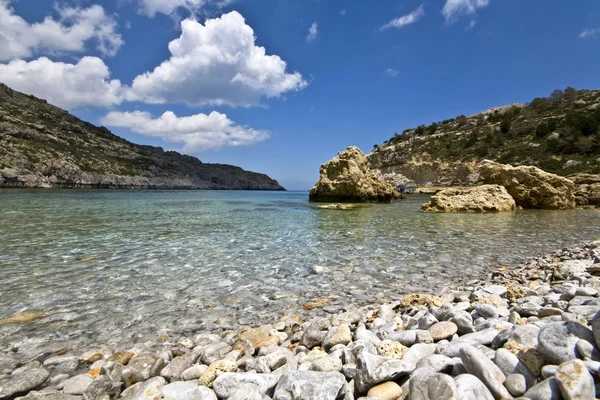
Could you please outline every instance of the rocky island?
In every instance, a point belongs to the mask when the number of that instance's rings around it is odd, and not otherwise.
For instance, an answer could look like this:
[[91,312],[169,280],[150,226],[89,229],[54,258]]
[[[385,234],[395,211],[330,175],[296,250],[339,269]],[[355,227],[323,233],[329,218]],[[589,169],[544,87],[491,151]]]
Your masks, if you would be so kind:
[[65,111],[33,96],[17,92],[0,83],[0,187],[21,188],[174,189],[198,189],[285,190],[278,182],[263,174],[251,172],[229,165],[204,163],[193,157],[151,146],[134,144],[113,134],[107,129],[84,122]]

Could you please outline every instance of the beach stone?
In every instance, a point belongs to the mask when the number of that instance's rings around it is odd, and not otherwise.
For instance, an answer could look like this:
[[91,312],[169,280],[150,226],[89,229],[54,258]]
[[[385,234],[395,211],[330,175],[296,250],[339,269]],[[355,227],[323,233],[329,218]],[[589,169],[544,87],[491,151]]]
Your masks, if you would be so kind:
[[165,367],[160,371],[160,376],[170,380],[177,379],[181,378],[181,373],[193,365],[199,357],[200,353],[199,351],[192,351],[184,355],[176,357]]
[[505,377],[501,370],[483,353],[479,350],[471,346],[461,348],[460,353],[460,357],[467,372],[479,378],[496,398],[500,398],[504,397],[508,399],[513,398],[503,385]]
[[435,324],[431,326],[428,330],[432,337],[434,341],[438,341],[450,338],[455,334],[456,334],[458,330],[458,326],[454,322],[448,321],[443,321]]
[[341,373],[335,372],[324,373],[311,371],[295,371],[281,376],[274,392],[273,399],[278,400],[351,400],[353,397],[348,384],[345,378]]
[[585,359],[595,360],[596,361],[600,360],[600,352],[595,348],[593,344],[584,339],[580,339],[576,345],[577,352]]
[[534,348],[538,346],[538,340],[540,329],[540,327],[532,324],[527,324],[523,325],[516,326],[510,330],[506,341],[513,341],[522,345],[529,347]]
[[[381,340],[375,333],[371,331],[366,329],[367,328],[363,325],[359,325],[361,326],[358,326],[354,334],[355,341],[356,340],[361,340],[370,342],[374,344],[374,345],[378,345],[381,341]],[[415,341],[416,339],[416,333],[415,335]]]
[[144,383],[145,382],[139,382],[127,388],[121,392],[120,397],[121,398],[129,400],[137,393],[140,388]]
[[249,342],[255,347],[261,342],[271,336],[271,331],[273,330],[273,326],[269,325],[265,325],[257,328],[251,328],[246,330],[242,332],[238,335],[239,339],[243,340],[247,340]]
[[[83,394],[83,398],[87,400],[102,400],[110,398],[114,398],[118,397],[121,392],[121,382],[112,380],[106,375],[101,375],[95,379],[88,386]],[[120,364],[114,364],[117,365],[122,365]]]
[[593,399],[595,396],[595,385],[594,380],[588,371],[584,363],[581,360],[575,359],[566,362],[560,365],[556,373],[555,378],[562,394],[565,400],[576,400]]
[[36,392],[38,393],[28,395],[24,397],[19,397],[18,400],[81,400],[81,397],[79,396],[70,395],[56,392],[46,393]]
[[423,368],[428,368],[437,372],[444,372],[451,371],[456,362],[452,359],[448,357],[438,354],[433,354],[419,360],[416,365],[416,369]]
[[462,374],[454,378],[457,389],[457,393],[456,400],[494,400],[494,397],[484,383],[475,376],[468,374]]
[[339,359],[331,356],[327,356],[316,360],[312,362],[311,370],[322,372],[340,372],[342,369],[342,361]]
[[162,377],[154,377],[143,383],[137,391],[132,398],[132,400],[153,400],[159,398],[161,394],[163,386],[166,385],[166,380]]
[[545,365],[541,370],[541,374],[543,378],[546,378],[553,377],[558,370],[559,366],[555,365]]
[[108,358],[107,361],[111,362],[110,361],[118,363],[123,365],[127,365],[128,362],[134,357],[134,353],[128,352],[122,351],[124,352],[119,352],[115,353]]
[[428,330],[430,327],[439,322],[437,318],[431,314],[429,313],[424,316],[420,318],[418,324],[418,328],[421,330]]
[[448,320],[453,323],[457,326],[458,333],[462,335],[474,332],[473,320],[470,314],[464,311],[454,313],[454,315]]
[[394,332],[388,335],[386,339],[398,342],[405,346],[409,347],[417,342],[417,330],[406,330],[404,331]]
[[134,368],[140,372],[140,373],[144,374],[144,371],[149,371],[149,368],[153,365],[156,360],[154,356],[148,353],[142,353],[136,355],[129,360],[127,364],[128,367]]
[[31,390],[36,388],[46,381],[50,374],[47,370],[43,368],[39,362],[35,361],[25,366],[13,371],[9,377],[0,380],[0,399],[9,398],[18,394],[25,394]]
[[300,344],[308,348],[308,349],[312,349],[313,347],[321,345],[323,342],[325,335],[321,330],[320,326],[315,323],[311,323],[306,329],[303,334],[300,340]]
[[151,378],[159,376],[162,370],[164,369],[166,362],[163,358],[157,358],[150,368],[146,371],[145,369],[142,373],[149,378]]
[[193,366],[185,370],[181,375],[181,379],[185,381],[197,379],[199,379],[202,374],[207,370],[208,366],[204,365],[193,365]]
[[325,349],[329,349],[339,344],[346,345],[352,341],[352,333],[348,325],[344,324],[338,325],[340,326],[330,328],[326,336],[324,341],[324,345]]
[[506,349],[502,348],[497,350],[494,358],[494,362],[505,376],[516,373],[522,375],[526,380],[528,388],[533,385],[537,377],[524,363],[520,361],[518,357]]
[[217,400],[217,398],[213,391],[203,386],[199,386],[191,382],[173,382],[163,387],[159,398],[166,400]]
[[557,382],[555,378],[548,378],[541,382],[536,385],[527,391],[523,397],[532,400],[562,400],[563,398],[559,387]]
[[409,392],[410,400],[427,400],[431,399],[448,400],[452,400],[456,399],[457,391],[457,386],[454,380],[448,375],[436,373],[428,368],[421,368],[416,370],[415,370],[411,377],[409,385]]
[[141,382],[145,380],[141,373],[137,370],[135,368],[127,367],[121,371],[121,376],[122,380],[126,387],[128,387],[136,383]]
[[72,377],[64,381],[63,386],[63,390],[62,388],[63,393],[73,395],[82,395],[90,384],[92,383],[93,379],[90,375],[86,374],[81,374]]
[[527,390],[527,385],[526,380],[524,376],[520,374],[508,374],[505,379],[504,386],[506,387],[510,394],[516,397],[522,396]]
[[245,384],[235,391],[227,400],[268,400],[272,399],[269,396],[263,395],[259,392],[256,386],[251,384]]
[[593,340],[593,336],[589,329],[575,322],[555,322],[548,324],[541,328],[538,338],[539,344],[538,349],[546,358],[551,363],[559,365],[576,357],[576,344],[579,339]]
[[384,340],[376,346],[377,352],[380,356],[389,357],[391,358],[402,359],[408,350],[408,348],[400,343],[395,341],[389,340]]
[[600,312],[598,312],[594,317],[591,324],[596,346],[600,349]]
[[422,359],[435,353],[438,345],[430,344],[418,343],[409,348],[405,354],[403,360],[410,364],[415,365]]
[[224,342],[216,342],[202,347],[200,358],[201,362],[207,365],[209,365],[215,362],[224,358],[227,354],[233,350],[231,346]]
[[499,316],[499,311],[493,305],[487,304],[477,304],[475,307],[475,312],[482,317],[487,319],[491,319],[498,318]]
[[384,382],[373,387],[368,391],[367,396],[368,397],[384,400],[396,400],[403,395],[403,391],[400,385],[394,382]]
[[429,201],[422,205],[421,211],[428,212],[491,212],[514,211],[516,208],[515,200],[509,194],[503,186],[495,185],[484,185],[475,187],[461,188],[449,188],[441,190],[431,197]]
[[272,395],[275,388],[279,380],[278,376],[270,374],[228,373],[230,372],[222,374],[216,378],[213,384],[213,389],[219,398],[228,398],[234,394],[240,387],[249,384],[256,386],[258,393],[263,394]]
[[415,368],[415,364],[405,361],[371,354],[364,351],[357,356],[357,374],[355,380],[356,387],[362,393],[366,393],[370,388],[376,384],[386,381],[394,380],[400,377],[411,373]]
[[199,379],[198,384],[204,386],[211,387],[214,381],[220,374],[228,372],[234,372],[237,368],[237,362],[228,359],[224,359],[212,363],[202,375]]
[[581,305],[577,306],[569,306],[568,311],[572,313],[582,317],[586,320],[591,321],[594,317],[600,310],[600,305]]

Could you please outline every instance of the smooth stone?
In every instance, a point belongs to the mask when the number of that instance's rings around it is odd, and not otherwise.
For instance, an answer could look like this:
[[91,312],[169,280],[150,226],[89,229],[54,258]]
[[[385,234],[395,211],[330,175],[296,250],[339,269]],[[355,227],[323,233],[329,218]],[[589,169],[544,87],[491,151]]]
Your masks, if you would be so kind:
[[511,374],[507,375],[504,385],[511,394],[515,397],[521,396],[525,393],[527,389],[527,384],[526,379],[523,375],[516,373],[518,374]]
[[539,344],[538,349],[546,358],[551,363],[559,365],[571,359],[577,358],[575,349],[577,341],[581,338],[587,340],[594,340],[592,332],[587,328],[580,324],[575,322],[554,322],[548,324],[541,328],[538,338]]
[[208,368],[208,366],[204,365],[193,365],[193,366],[185,370],[181,375],[181,379],[185,381],[197,379],[199,379],[202,375]]
[[582,305],[578,306],[569,306],[568,311],[571,313],[581,316],[587,320],[592,320],[598,311],[600,311],[600,305]]
[[255,385],[249,384],[245,384],[233,393],[227,400],[269,400],[272,399],[268,396],[260,394]]
[[247,384],[251,384],[257,387],[258,393],[263,394],[272,395],[275,388],[279,380],[279,377],[271,374],[230,373],[223,373],[214,380],[213,389],[219,398],[228,398],[234,394],[239,388]]
[[392,333],[387,336],[387,339],[398,342],[405,346],[409,347],[416,343],[417,339],[417,334],[416,330],[409,330],[405,331],[401,331]]
[[490,304],[477,304],[475,307],[475,312],[479,315],[487,319],[494,319],[499,317],[499,312],[495,307]]
[[555,365],[544,365],[546,366],[542,367],[541,372],[542,377],[546,379],[546,378],[553,377],[556,373],[558,370],[559,366]]
[[135,394],[133,395],[132,400],[149,400],[160,399],[163,386],[166,384],[166,380],[162,377],[154,377],[143,383]]
[[474,375],[482,381],[494,396],[497,399],[503,398],[512,399],[512,397],[503,384],[506,378],[502,372],[484,353],[472,346],[462,347],[460,351],[460,357],[468,373]]
[[560,365],[555,377],[561,392],[565,400],[576,400],[593,399],[595,396],[595,383],[593,378],[582,361],[575,358]]
[[330,328],[326,336],[324,341],[324,345],[325,349],[329,349],[337,345],[346,345],[352,341],[352,333],[348,325],[342,324],[338,326]]
[[494,339],[499,333],[498,329],[493,328],[489,328],[472,333],[466,334],[453,341],[453,343],[465,343],[469,344],[473,346],[482,345],[486,346],[492,343]]
[[35,361],[14,371],[8,378],[0,381],[0,399],[9,398],[17,394],[24,394],[36,388],[46,381],[50,374],[46,369],[42,368],[40,362]]
[[200,351],[192,351],[184,355],[176,357],[165,367],[160,371],[160,376],[170,380],[176,379],[180,379],[181,373],[193,365],[196,361],[200,355]]
[[484,383],[475,376],[468,374],[461,374],[454,378],[457,388],[457,393],[456,400],[494,400],[494,397]]
[[367,397],[377,398],[383,400],[396,400],[403,395],[403,391],[400,385],[394,382],[388,381],[390,382],[385,382],[372,387],[367,393]]
[[531,387],[535,383],[537,376],[532,372],[527,367],[524,363],[520,361],[518,357],[507,349],[501,348],[496,351],[494,358],[494,362],[506,377],[511,374],[520,374],[526,379],[527,387]]
[[597,361],[600,360],[600,352],[595,348],[593,344],[584,339],[580,339],[576,345],[576,349],[583,358]]
[[540,330],[540,327],[532,324],[527,324],[523,325],[518,325],[511,329],[506,341],[513,341],[517,343],[521,344],[525,346],[534,348],[538,346],[538,338]]
[[365,393],[374,385],[382,382],[394,380],[402,376],[410,374],[415,368],[415,364],[408,361],[389,358],[371,354],[364,351],[357,356],[357,374],[355,380],[356,386],[360,393]]
[[127,364],[128,367],[134,368],[141,373],[148,369],[153,365],[156,360],[156,358],[150,354],[146,353],[136,355],[131,358]]
[[594,317],[591,324],[592,328],[593,334],[597,348],[600,348],[600,312],[598,312]]
[[270,324],[265,326],[263,326],[256,328],[251,328],[244,331],[239,334],[239,339],[248,341],[254,346],[255,346],[269,337],[273,328]]
[[416,363],[416,368],[428,368],[433,370],[436,372],[447,372],[451,371],[456,362],[452,359],[448,357],[438,354],[433,354],[419,360],[417,364]]
[[555,378],[548,378],[534,386],[525,393],[524,397],[531,400],[563,400],[561,392],[557,382]]
[[437,318],[431,314],[429,313],[424,316],[420,318],[418,324],[418,328],[421,330],[428,330],[430,327],[439,322]]
[[321,331],[321,329],[319,325],[315,323],[311,323],[306,329],[302,335],[300,340],[300,344],[310,349],[314,347],[322,344],[325,337],[325,333]]
[[203,386],[199,386],[196,384],[189,382],[173,382],[163,387],[161,392],[162,396],[160,398],[167,400],[217,400],[217,398],[213,391]]
[[296,371],[282,375],[275,389],[273,400],[352,400],[353,398],[350,388],[345,378],[341,373],[333,372],[324,373],[311,371]]
[[410,400],[427,400],[431,399],[448,400],[455,400],[457,393],[457,386],[454,380],[448,375],[436,373],[434,371],[427,368],[421,368],[416,370],[415,370],[411,377],[409,385],[409,394]]
[[473,320],[471,316],[468,312],[462,311],[457,311],[448,321],[452,322],[457,325],[458,333],[462,335],[474,332]]
[[198,384],[204,386],[211,387],[215,379],[221,374],[227,372],[232,372],[236,371],[237,367],[237,362],[232,360],[224,359],[213,362],[206,370],[199,379]]
[[63,386],[63,393],[67,394],[76,395],[82,395],[90,384],[92,383],[93,379],[90,375],[86,374],[79,374],[68,379],[64,381]]
[[357,340],[361,340],[370,342],[375,345],[378,345],[381,341],[381,340],[374,332],[367,330],[365,326],[363,325],[359,325],[361,326],[358,326],[354,334],[354,339]]
[[403,358],[404,361],[413,365],[415,365],[422,359],[435,353],[437,348],[437,344],[430,344],[418,343],[409,348],[405,354]]
[[111,362],[110,361],[124,365],[128,365],[126,364],[133,358],[134,354],[130,352],[126,352],[122,351],[124,352],[119,352],[115,353],[108,358],[107,361]]
[[122,380],[126,387],[128,387],[134,384],[139,382],[143,382],[145,380],[141,373],[136,369],[130,367],[126,367],[126,368],[122,370],[121,375]]
[[327,356],[316,360],[312,362],[311,370],[322,372],[340,372],[342,369],[342,361],[339,359],[331,356]]
[[431,326],[428,330],[432,337],[434,341],[438,341],[451,338],[452,336],[456,334],[458,330],[458,326],[454,322],[448,321],[443,321],[435,324]]
[[69,395],[67,394],[55,392],[49,393],[41,393],[39,392],[34,394],[30,394],[24,397],[19,397],[18,400],[81,400],[80,396]]

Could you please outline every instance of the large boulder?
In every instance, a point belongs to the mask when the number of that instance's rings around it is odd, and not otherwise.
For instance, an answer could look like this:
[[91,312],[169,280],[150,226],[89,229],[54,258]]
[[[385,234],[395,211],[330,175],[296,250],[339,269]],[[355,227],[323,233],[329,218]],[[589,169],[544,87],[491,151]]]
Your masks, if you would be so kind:
[[568,179],[554,174],[548,173],[534,166],[521,166],[515,167],[486,160],[481,163],[479,170],[480,176],[484,184],[495,184],[503,186],[514,199],[516,204],[524,208],[539,209],[564,210],[575,208],[574,183]]
[[575,201],[578,206],[585,206],[589,205],[600,206],[600,174],[585,174],[581,173],[568,176],[568,178],[575,183]]
[[381,180],[370,170],[367,158],[363,152],[356,147],[351,146],[320,167],[320,178],[310,192],[309,200],[319,202],[337,202],[341,201],[350,202],[388,202],[400,196],[393,184]]
[[483,186],[468,188],[449,188],[440,191],[432,197],[428,203],[423,204],[421,211],[430,212],[490,212],[513,211],[516,209],[515,201],[508,193],[504,187],[497,185],[483,185]]

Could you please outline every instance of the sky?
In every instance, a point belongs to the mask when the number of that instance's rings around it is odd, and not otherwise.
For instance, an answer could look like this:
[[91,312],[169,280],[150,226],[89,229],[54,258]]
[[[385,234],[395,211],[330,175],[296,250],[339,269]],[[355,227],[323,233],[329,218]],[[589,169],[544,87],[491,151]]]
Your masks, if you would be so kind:
[[266,173],[290,190],[308,190],[318,179],[319,166],[352,144],[366,152],[404,129],[515,102],[524,103],[566,87],[600,89],[600,1],[594,0],[243,0],[0,0],[0,81],[14,89],[43,98],[89,122],[105,126],[118,135],[136,143],[154,145],[196,156],[205,162],[234,164],[251,171]]

